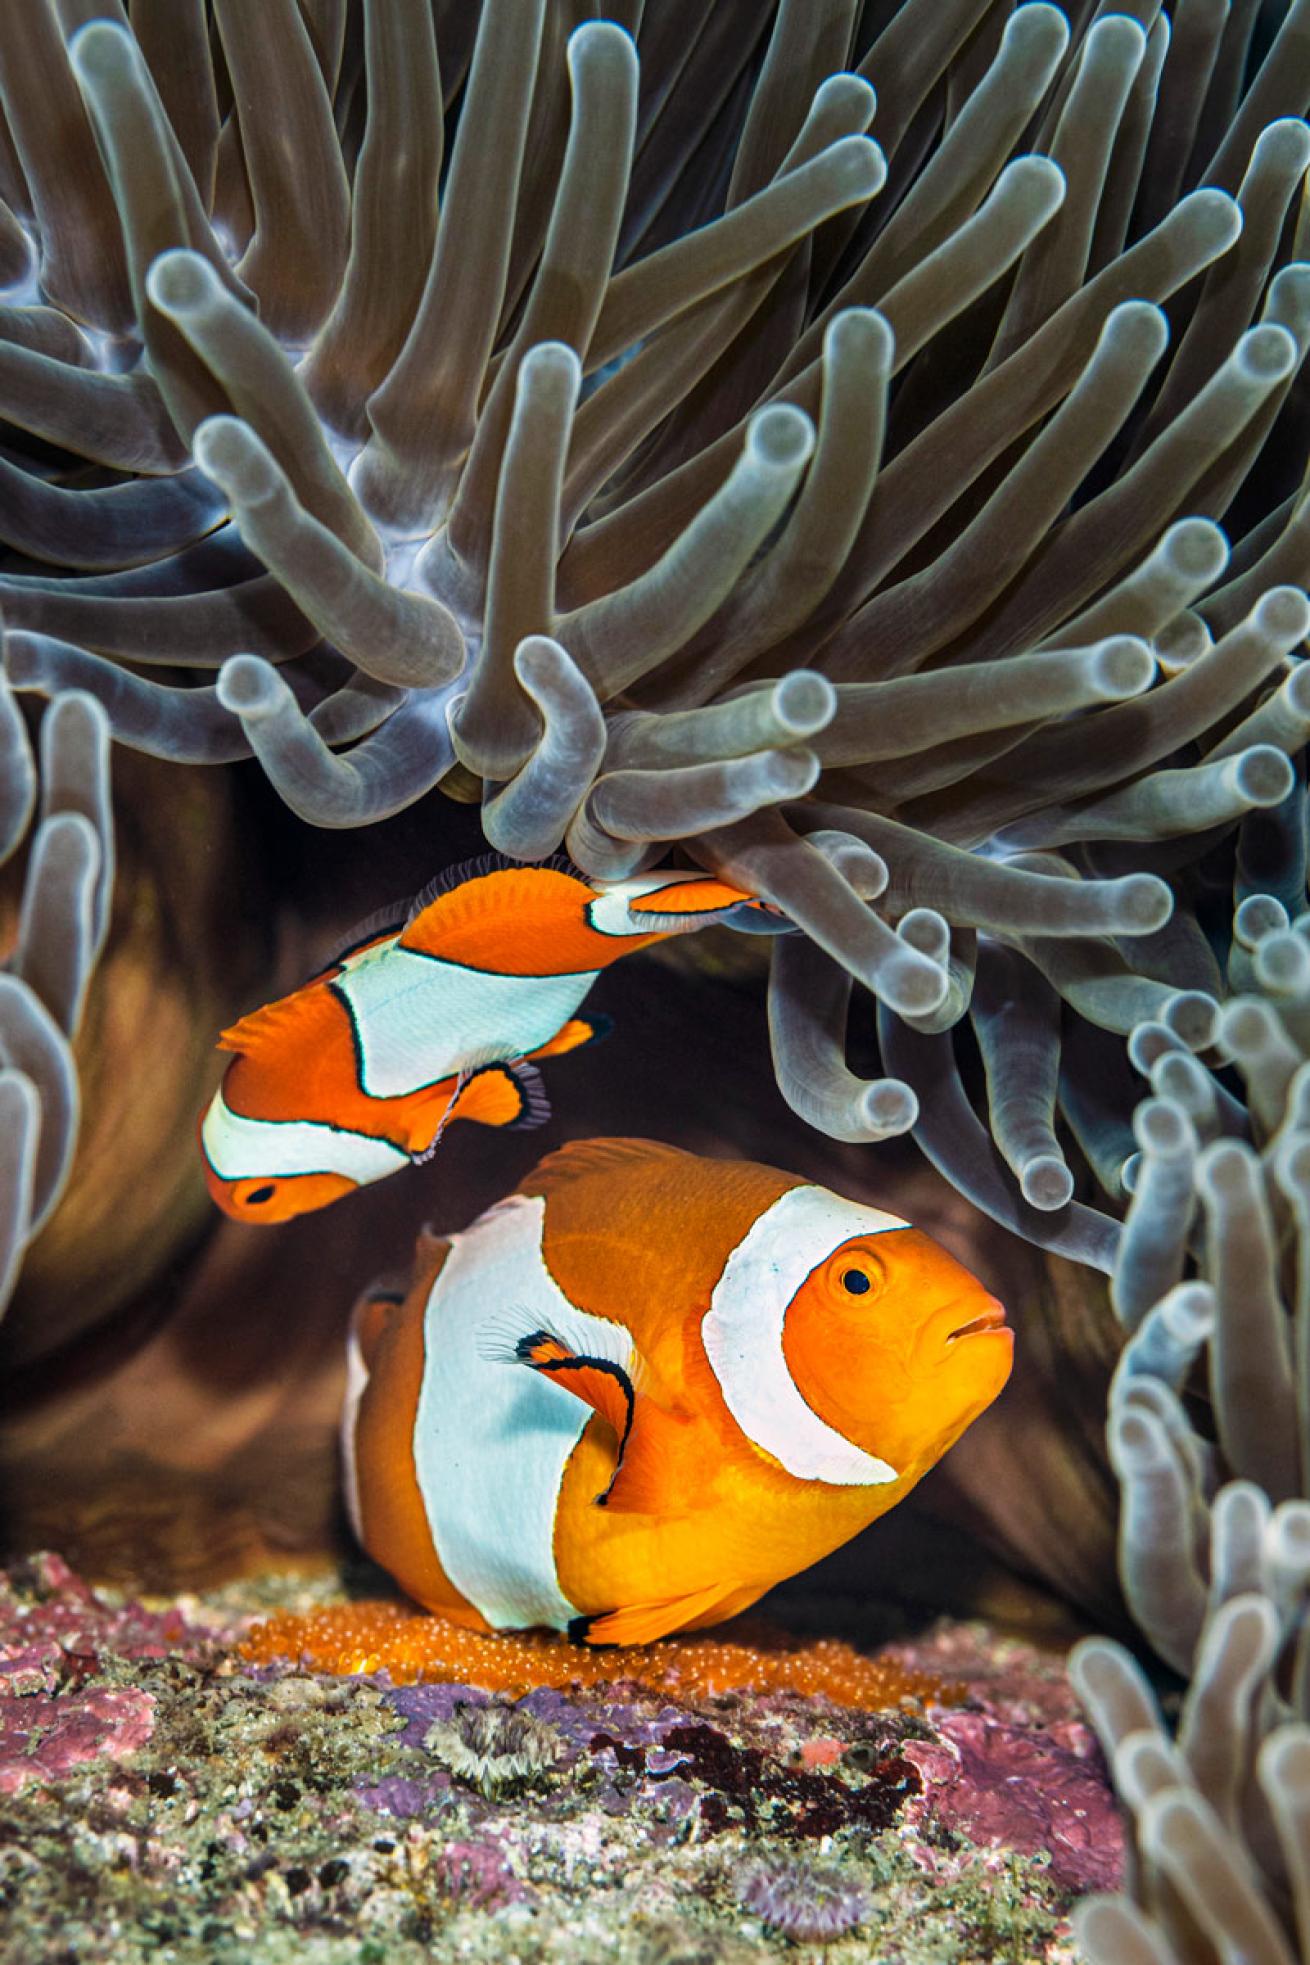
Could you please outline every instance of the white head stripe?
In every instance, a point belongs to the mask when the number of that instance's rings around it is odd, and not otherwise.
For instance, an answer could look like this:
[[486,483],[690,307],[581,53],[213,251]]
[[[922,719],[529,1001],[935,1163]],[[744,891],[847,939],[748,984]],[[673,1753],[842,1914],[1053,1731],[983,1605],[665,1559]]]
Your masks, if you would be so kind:
[[551,1039],[579,1007],[596,978],[596,971],[549,976],[526,976],[477,971],[390,944],[349,962],[332,987],[349,1007],[359,1057],[361,1088],[373,1098],[403,1096],[471,1067],[524,1055]]
[[810,1272],[847,1239],[907,1227],[902,1219],[844,1199],[816,1186],[791,1188],[759,1216],[727,1261],[701,1326],[705,1348],[728,1409],[746,1436],[796,1477],[839,1485],[882,1484],[899,1478],[896,1468],[864,1451],[822,1420],[804,1400],[792,1377],[782,1346],[788,1305]]
[[542,1245],[546,1205],[542,1198],[512,1195],[456,1237],[429,1297],[424,1319],[424,1367],[413,1440],[416,1473],[437,1555],[452,1584],[496,1627],[565,1626],[580,1613],[560,1589],[554,1554],[555,1518],[564,1471],[592,1415],[586,1404],[546,1376],[507,1359],[505,1337],[511,1317],[521,1337],[539,1326],[556,1331],[586,1354],[627,1359],[633,1344],[626,1328],[580,1310],[565,1296],[546,1265]]
[[215,1093],[202,1125],[202,1143],[211,1166],[220,1179],[268,1178],[316,1173],[335,1173],[364,1185],[410,1164],[408,1153],[384,1140],[313,1121],[274,1121],[251,1118],[232,1112],[219,1092]]

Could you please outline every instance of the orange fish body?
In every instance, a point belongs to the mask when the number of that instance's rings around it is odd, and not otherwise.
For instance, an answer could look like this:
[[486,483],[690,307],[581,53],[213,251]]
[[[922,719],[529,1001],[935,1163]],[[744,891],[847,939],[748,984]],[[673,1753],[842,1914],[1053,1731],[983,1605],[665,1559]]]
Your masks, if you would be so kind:
[[592,1643],[637,1643],[722,1620],[844,1542],[900,1500],[998,1393],[1009,1374],[1013,1341],[1000,1305],[950,1255],[900,1219],[762,1165],[708,1160],[648,1141],[579,1142],[547,1157],[520,1188],[457,1236],[421,1239],[408,1294],[366,1297],[354,1316],[343,1440],[348,1505],[362,1543],[420,1603],[479,1630],[550,1626]]
[[240,1220],[275,1222],[317,1208],[432,1153],[446,1124],[458,1118],[493,1125],[538,1124],[549,1112],[534,1061],[574,1049],[598,1034],[598,1021],[576,1015],[598,974],[616,959],[668,936],[764,906],[707,875],[664,871],[605,886],[556,867],[478,866],[445,874],[397,919],[375,924],[331,964],[294,993],[248,1015],[221,1036],[220,1048],[236,1054],[199,1125],[208,1186],[217,1205]]

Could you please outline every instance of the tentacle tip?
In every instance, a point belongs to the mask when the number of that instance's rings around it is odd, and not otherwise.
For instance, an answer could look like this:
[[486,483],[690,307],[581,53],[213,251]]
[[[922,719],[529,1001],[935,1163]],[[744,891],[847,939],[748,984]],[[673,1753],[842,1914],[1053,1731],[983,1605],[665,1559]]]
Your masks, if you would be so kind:
[[1051,1155],[1045,1155],[1026,1163],[1020,1178],[1020,1187],[1025,1200],[1032,1206],[1044,1212],[1053,1212],[1067,1205],[1072,1199],[1074,1186],[1072,1174],[1063,1160]]
[[228,658],[219,670],[216,687],[217,698],[222,707],[241,718],[256,717],[268,714],[277,707],[280,700],[290,697],[290,691],[271,663],[254,654],[238,654]]
[[68,44],[70,63],[79,82],[93,84],[102,79],[112,79],[126,74],[135,63],[135,42],[125,24],[109,19],[96,18],[86,22],[69,37]]

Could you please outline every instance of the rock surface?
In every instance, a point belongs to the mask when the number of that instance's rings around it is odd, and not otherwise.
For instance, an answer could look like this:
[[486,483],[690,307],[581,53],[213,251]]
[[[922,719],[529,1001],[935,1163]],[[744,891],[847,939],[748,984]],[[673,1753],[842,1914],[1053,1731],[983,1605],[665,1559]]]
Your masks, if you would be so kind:
[[1097,1751],[1074,1706],[1058,1659],[969,1624],[942,1625],[917,1643],[889,1648],[898,1663],[942,1680],[955,1702],[866,1711],[782,1690],[678,1697],[632,1683],[573,1690],[543,1687],[514,1700],[467,1685],[392,1685],[385,1674],[343,1677],[245,1661],[236,1645],[256,1615],[329,1601],[341,1588],[275,1579],[152,1608],[94,1593],[56,1556],[15,1566],[0,1582],[0,1957],[5,1961],[190,1961],[404,1965],[435,1958],[647,1965],[731,1965],[776,1957],[925,1965],[1070,1959],[1067,1912],[1076,1894],[1117,1882],[1123,1840]]

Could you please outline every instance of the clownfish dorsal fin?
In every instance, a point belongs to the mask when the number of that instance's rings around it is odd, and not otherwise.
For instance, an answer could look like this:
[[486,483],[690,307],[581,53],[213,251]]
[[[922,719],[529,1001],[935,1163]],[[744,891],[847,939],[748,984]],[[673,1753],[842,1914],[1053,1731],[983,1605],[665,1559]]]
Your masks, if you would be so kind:
[[[523,949],[555,921],[581,915],[581,908],[595,896],[593,888],[570,862],[562,859],[526,865],[493,853],[442,871],[411,902],[400,938],[401,946],[419,953],[460,960],[474,967],[522,972]],[[549,973],[549,947],[543,949],[543,973]]]
[[691,1415],[660,1397],[666,1391],[621,1325],[613,1325],[613,1337],[583,1349],[558,1329],[538,1324],[516,1336],[511,1325],[486,1324],[481,1344],[485,1355],[524,1365],[554,1382],[602,1417],[614,1431],[617,1463],[607,1485],[595,1498],[597,1505],[619,1513],[678,1513],[678,1502],[669,1479],[666,1452],[669,1428],[682,1426]]
[[222,1032],[217,1041],[217,1048],[222,1051],[246,1055],[256,1054],[263,1048],[277,1048],[293,1039],[298,1033],[303,1012],[296,996],[292,995],[275,1000],[248,1013]]
[[408,902],[394,901],[374,910],[343,934],[337,937],[322,951],[309,980],[314,980],[336,969],[351,955],[373,942],[399,933],[407,920]]
[[548,1197],[553,1190],[567,1186],[579,1178],[617,1174],[659,1161],[674,1163],[694,1163],[697,1157],[663,1142],[633,1138],[597,1138],[569,1142],[544,1157],[523,1184],[523,1191]]
[[494,851],[489,851],[465,861],[456,863],[435,874],[403,909],[406,922],[412,921],[436,900],[490,874],[547,871],[562,872],[586,884],[586,878],[565,855],[555,855],[538,862],[523,862]]

